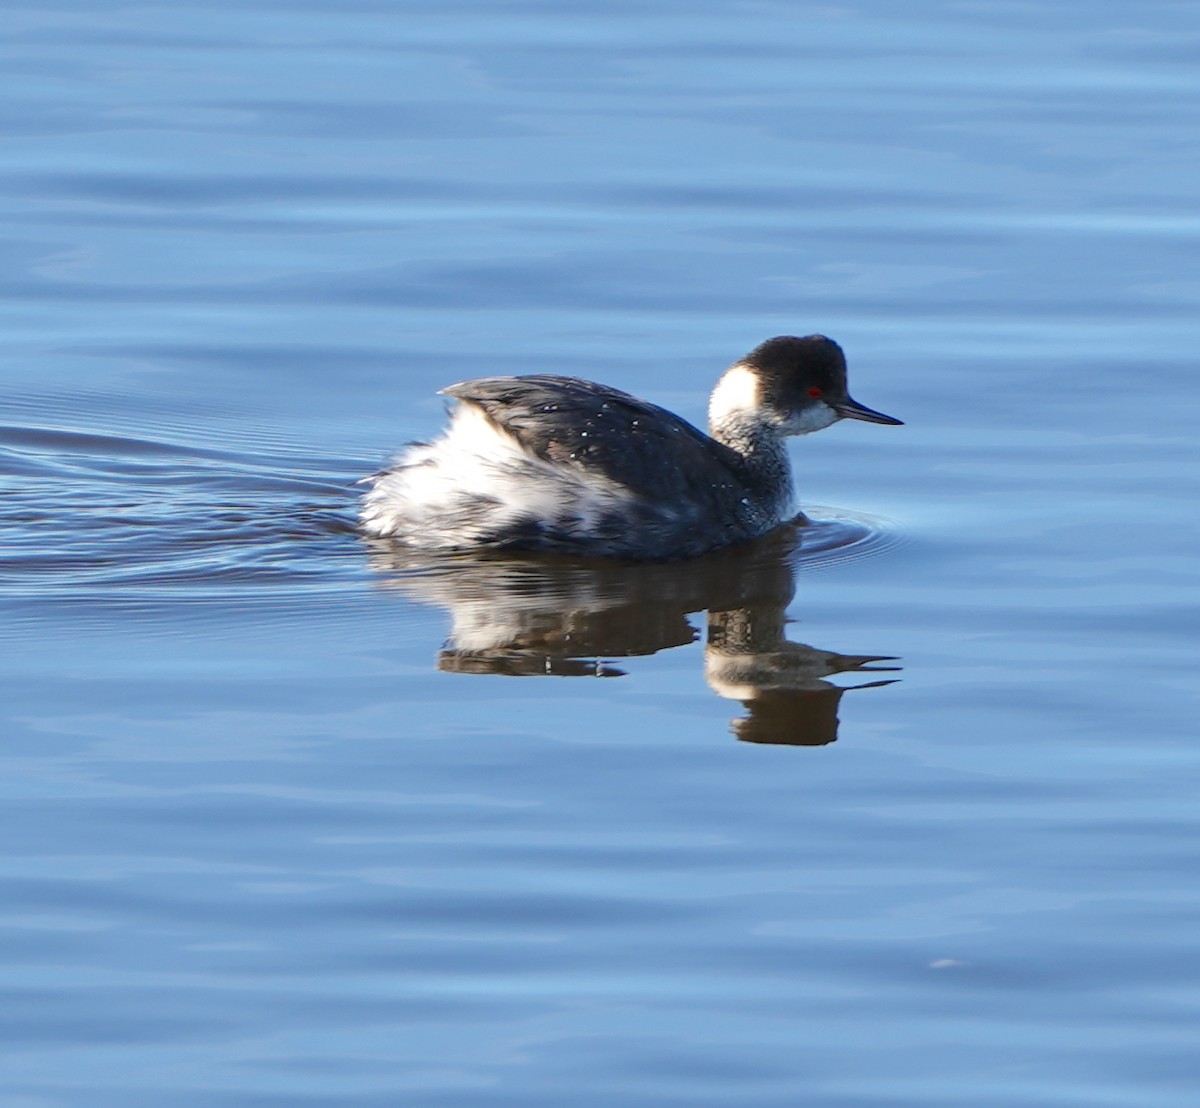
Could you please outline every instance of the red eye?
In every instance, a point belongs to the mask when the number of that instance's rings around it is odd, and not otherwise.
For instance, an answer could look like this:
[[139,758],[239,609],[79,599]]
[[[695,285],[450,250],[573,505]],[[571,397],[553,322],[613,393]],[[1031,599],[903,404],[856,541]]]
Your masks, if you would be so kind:
[[808,389],[808,395],[812,398],[820,398],[822,395],[822,390],[818,387],[813,386]]

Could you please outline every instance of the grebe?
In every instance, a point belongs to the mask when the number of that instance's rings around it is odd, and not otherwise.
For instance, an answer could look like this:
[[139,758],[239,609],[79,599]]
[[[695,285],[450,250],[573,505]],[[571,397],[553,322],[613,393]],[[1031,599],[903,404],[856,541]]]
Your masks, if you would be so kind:
[[822,335],[769,338],[726,371],[715,387],[709,405],[709,436],[667,410],[610,387],[559,375],[479,378],[440,390],[459,402],[446,431],[435,442],[411,444],[386,470],[369,478],[360,516],[364,533],[430,549],[527,549],[648,560],[687,558],[762,535],[795,516],[785,437],[816,431],[844,418],[898,426],[902,422],[855,402],[847,392],[845,356],[836,342]]

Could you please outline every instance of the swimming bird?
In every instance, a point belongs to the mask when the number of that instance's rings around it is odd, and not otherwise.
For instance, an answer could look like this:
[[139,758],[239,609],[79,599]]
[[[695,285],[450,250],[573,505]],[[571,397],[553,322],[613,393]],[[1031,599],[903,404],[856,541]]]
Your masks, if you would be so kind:
[[386,470],[363,480],[371,486],[363,499],[359,520],[364,533],[428,549],[525,549],[643,560],[682,559],[758,537],[796,516],[786,438],[822,429],[844,418],[898,426],[901,421],[857,403],[848,394],[845,357],[839,344],[822,335],[776,337],[765,341],[723,373],[710,398],[708,435],[665,409],[614,388],[567,376],[541,375],[478,378],[440,390],[458,402],[447,430],[433,442],[411,444]]

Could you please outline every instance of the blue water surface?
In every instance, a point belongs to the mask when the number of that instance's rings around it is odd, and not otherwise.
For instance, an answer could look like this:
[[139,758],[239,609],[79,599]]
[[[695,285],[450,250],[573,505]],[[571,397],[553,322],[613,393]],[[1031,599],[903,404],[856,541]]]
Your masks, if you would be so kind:
[[[0,286],[4,349],[0,387],[0,1101],[6,1108],[313,1105],[538,1106],[1194,1106],[1200,1093],[1200,760],[1195,649],[1200,616],[1196,355],[1200,18],[1190,2],[605,2],[174,2],[9,6],[0,69]],[[631,567],[516,559],[436,559],[362,540],[354,530],[356,480],[443,420],[439,387],[477,374],[554,371],[595,377],[703,421],[708,391],[723,368],[768,335],[818,331],[844,344],[856,398],[907,421],[903,429],[845,423],[795,444],[797,484],[812,525],[758,547],[687,565]]]

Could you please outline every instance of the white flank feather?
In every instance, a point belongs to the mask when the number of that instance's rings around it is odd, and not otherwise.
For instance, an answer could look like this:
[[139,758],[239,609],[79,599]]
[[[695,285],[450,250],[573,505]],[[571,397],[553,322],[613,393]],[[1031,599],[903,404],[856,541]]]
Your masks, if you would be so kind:
[[418,536],[424,546],[457,547],[477,543],[524,521],[537,521],[585,536],[600,518],[622,511],[632,498],[630,492],[599,474],[538,459],[471,402],[459,402],[445,433],[431,444],[416,445],[397,458],[392,468],[373,479],[373,487],[364,498],[361,519],[365,530],[380,537]]

